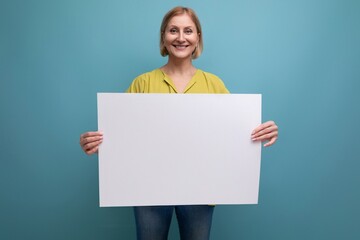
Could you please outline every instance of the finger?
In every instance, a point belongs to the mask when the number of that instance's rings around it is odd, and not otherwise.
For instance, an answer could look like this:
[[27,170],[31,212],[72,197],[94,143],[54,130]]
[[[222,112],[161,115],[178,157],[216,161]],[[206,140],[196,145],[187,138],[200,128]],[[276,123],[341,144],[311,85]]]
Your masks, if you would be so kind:
[[87,151],[86,150],[86,154],[91,155],[95,153],[98,153],[98,147],[95,147],[91,149]]
[[98,136],[102,136],[103,134],[102,132],[98,131],[93,131],[91,132],[87,132],[83,134],[80,135],[80,138],[84,138]]
[[256,138],[262,136],[262,135],[277,131],[278,129],[276,125],[275,126],[271,126],[264,129],[254,134],[252,134],[252,138]]
[[264,147],[268,147],[274,144],[276,141],[278,137],[277,136],[272,138],[271,137],[270,141],[265,144],[264,143]]
[[98,147],[102,142],[102,140],[98,140],[98,141],[93,142],[85,144],[86,145],[82,145],[84,146],[82,147],[85,152],[90,151],[94,148]]
[[278,136],[278,132],[276,131],[275,131],[262,135],[261,136],[252,138],[253,141],[260,141],[258,140],[263,141],[268,140],[274,137],[277,137]]
[[81,146],[85,146],[87,144],[94,142],[99,141],[103,139],[103,136],[96,136],[94,137],[85,137],[80,139],[80,144]]
[[253,132],[251,133],[254,134],[258,133],[258,132],[263,130],[267,128],[272,126],[276,126],[275,122],[273,121],[268,121],[264,123],[255,128]]

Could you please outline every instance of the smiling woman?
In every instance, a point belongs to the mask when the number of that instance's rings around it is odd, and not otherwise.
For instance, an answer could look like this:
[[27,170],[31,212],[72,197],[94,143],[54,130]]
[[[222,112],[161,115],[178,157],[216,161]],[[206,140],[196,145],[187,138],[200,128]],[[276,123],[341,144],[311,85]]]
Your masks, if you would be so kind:
[[170,57],[175,59],[173,60],[192,57],[197,47],[199,41],[199,37],[200,33],[199,34],[192,20],[187,14],[182,14],[184,15],[174,16],[168,24],[166,28],[164,33],[162,33],[162,39],[164,47],[167,51]]
[[188,8],[180,7],[176,7],[167,13],[164,18],[161,25],[160,32],[160,52],[162,56],[166,56],[169,54],[168,49],[165,44],[165,37],[167,32],[174,36],[170,39],[176,40],[178,36],[179,37],[185,38],[193,41],[197,39],[195,47],[192,52],[192,59],[195,59],[201,55],[203,47],[203,41],[201,31],[202,33],[200,22],[193,10]]
[[[192,60],[200,56],[203,48],[203,44],[200,23],[195,13],[192,9],[184,7],[176,7],[168,12],[165,16],[162,22],[160,32],[160,51],[162,56],[168,56],[168,62],[163,66],[150,72],[142,74],[135,79],[127,90],[128,93],[200,93],[225,94],[229,92],[220,78],[213,74],[201,70],[194,67]],[[178,220],[181,239],[204,240],[209,239],[214,206],[206,205],[187,205],[185,206],[162,206],[134,207],[135,213],[137,235],[139,240],[156,239],[167,239],[169,228],[174,210]],[[269,121],[257,127],[249,137],[254,141],[269,141],[264,145],[269,146],[276,142],[278,134],[278,127],[273,121]],[[88,132],[80,135],[80,144],[86,154],[92,154],[97,152],[103,138],[102,132]],[[180,152],[184,149],[177,149]]]

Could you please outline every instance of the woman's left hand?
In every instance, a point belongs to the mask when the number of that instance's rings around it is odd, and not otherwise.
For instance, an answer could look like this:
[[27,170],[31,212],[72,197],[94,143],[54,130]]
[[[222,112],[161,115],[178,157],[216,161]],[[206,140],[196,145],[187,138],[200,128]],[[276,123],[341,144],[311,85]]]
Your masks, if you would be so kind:
[[275,123],[274,121],[268,121],[264,123],[255,128],[251,135],[252,140],[255,141],[269,141],[263,145],[266,147],[273,145],[276,141],[278,137],[278,127]]

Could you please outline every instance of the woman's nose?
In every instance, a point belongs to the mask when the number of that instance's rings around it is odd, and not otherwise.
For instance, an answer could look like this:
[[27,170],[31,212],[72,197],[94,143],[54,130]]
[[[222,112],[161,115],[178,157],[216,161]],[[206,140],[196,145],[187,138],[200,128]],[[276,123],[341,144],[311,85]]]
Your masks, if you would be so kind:
[[184,33],[180,31],[178,35],[178,39],[176,40],[180,41],[184,41],[185,40],[184,35]]

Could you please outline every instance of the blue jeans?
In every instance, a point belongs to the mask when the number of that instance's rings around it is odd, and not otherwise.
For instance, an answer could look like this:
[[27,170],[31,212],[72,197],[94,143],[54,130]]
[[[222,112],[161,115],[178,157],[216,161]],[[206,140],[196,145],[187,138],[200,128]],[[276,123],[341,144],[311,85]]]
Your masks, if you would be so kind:
[[214,210],[214,206],[202,205],[185,205],[183,206],[156,206],[134,207],[135,218],[136,222],[137,238],[139,240],[167,240],[171,221],[174,210],[178,221],[181,240],[209,240],[213,212]]

